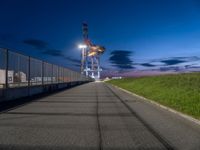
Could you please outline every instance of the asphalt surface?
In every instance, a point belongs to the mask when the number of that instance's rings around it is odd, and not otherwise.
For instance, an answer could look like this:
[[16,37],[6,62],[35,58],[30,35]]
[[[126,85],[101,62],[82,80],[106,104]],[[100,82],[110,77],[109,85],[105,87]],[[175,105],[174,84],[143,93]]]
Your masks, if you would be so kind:
[[104,150],[102,149],[109,150],[163,150],[167,149],[182,150],[200,150],[200,126],[177,115],[129,94],[104,83],[89,83],[45,97],[0,113],[0,150],[80,150]]

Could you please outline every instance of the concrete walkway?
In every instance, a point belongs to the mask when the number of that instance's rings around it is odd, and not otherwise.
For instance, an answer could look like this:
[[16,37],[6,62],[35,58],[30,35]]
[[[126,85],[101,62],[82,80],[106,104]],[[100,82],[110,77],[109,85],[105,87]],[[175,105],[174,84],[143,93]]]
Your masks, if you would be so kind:
[[200,126],[170,112],[139,99],[120,90],[107,85],[104,83],[90,83],[70,89],[55,94],[38,100],[0,114],[0,150],[79,150],[93,149],[98,150],[104,149],[119,150],[132,150],[136,149],[145,150],[173,149],[184,150],[200,150]]

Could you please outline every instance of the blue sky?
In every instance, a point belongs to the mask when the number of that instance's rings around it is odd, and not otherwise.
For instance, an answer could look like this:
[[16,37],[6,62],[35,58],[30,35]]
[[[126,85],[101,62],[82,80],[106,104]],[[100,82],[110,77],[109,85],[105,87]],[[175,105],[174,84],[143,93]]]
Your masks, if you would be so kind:
[[[119,70],[150,69],[177,66],[200,66],[200,1],[196,0],[83,0],[0,0],[0,46],[7,47],[28,55],[72,68],[78,71],[78,61],[80,58],[80,52],[76,46],[82,42],[82,31],[81,27],[83,20],[89,24],[89,38],[96,44],[104,45],[106,48],[106,53],[101,57],[102,67],[108,70]],[[122,57],[118,57],[119,53]]]

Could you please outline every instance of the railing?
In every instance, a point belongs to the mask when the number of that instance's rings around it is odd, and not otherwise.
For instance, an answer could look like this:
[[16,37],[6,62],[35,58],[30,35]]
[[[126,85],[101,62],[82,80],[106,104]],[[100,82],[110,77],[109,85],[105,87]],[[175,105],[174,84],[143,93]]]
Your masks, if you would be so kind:
[[30,86],[42,85],[53,84],[83,81],[88,81],[92,80],[90,78],[80,74],[80,73],[70,70],[66,68],[37,59],[14,52],[11,51],[7,49],[0,48],[0,88],[12,88]]

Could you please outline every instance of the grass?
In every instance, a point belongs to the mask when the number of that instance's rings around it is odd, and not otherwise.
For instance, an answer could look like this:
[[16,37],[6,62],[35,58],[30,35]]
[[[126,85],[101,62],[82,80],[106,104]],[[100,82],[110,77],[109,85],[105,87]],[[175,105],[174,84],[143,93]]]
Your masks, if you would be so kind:
[[161,104],[172,108],[176,110],[192,116],[198,119],[200,119],[200,73],[187,73],[189,74],[168,75],[156,76],[152,77],[130,78],[126,78],[118,80],[111,80],[107,82],[127,90],[135,93],[142,96],[155,101]]

